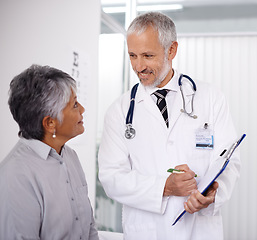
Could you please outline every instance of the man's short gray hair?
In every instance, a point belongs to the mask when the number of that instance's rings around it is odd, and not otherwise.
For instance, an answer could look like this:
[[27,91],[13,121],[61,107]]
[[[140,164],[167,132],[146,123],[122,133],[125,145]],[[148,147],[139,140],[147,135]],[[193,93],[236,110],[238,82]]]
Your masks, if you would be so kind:
[[147,28],[151,26],[155,30],[158,32],[159,40],[165,51],[167,53],[172,43],[172,42],[177,41],[176,27],[175,26],[174,22],[167,16],[161,13],[157,12],[150,12],[140,15],[133,20],[130,25],[127,32],[127,36],[131,34],[135,33],[139,35],[143,33]]

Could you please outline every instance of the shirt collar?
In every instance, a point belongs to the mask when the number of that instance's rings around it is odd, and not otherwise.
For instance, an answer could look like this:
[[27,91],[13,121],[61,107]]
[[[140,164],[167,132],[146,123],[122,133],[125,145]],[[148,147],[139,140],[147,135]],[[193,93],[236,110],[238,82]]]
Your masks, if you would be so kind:
[[30,148],[42,158],[42,159],[47,160],[49,155],[50,155],[55,158],[59,158],[63,155],[63,151],[65,147],[64,145],[61,152],[61,156],[52,148],[50,146],[39,140],[33,139],[29,139],[21,138],[20,141],[27,145]]
[[155,91],[163,89],[167,89],[171,91],[178,91],[178,73],[175,69],[174,72],[174,74],[170,81],[167,84],[161,88],[153,87],[155,88],[146,88],[144,87],[146,92],[150,95],[154,93]]

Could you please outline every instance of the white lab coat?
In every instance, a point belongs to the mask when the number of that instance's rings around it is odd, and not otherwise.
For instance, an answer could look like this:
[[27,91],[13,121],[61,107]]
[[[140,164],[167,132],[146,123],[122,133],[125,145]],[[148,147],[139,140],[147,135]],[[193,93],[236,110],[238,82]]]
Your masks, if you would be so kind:
[[[173,94],[173,104],[168,101],[169,129],[167,129],[161,114],[155,103],[143,86],[139,85],[135,100],[135,107],[133,121],[133,126],[136,131],[136,136],[132,139],[126,139],[124,135],[125,129],[125,121],[130,101],[130,92],[125,93],[110,107],[106,115],[104,130],[99,152],[99,178],[108,196],[113,199],[123,204],[123,217],[122,217],[124,236],[125,240],[164,240],[168,239],[191,240],[219,240],[223,239],[222,220],[220,210],[221,205],[230,198],[235,183],[239,175],[240,163],[238,150],[219,179],[219,187],[214,203],[207,208],[193,214],[186,213],[182,219],[174,227],[172,224],[187,197],[163,197],[164,186],[168,176],[167,169],[183,164],[188,164],[190,168],[200,176],[196,181],[199,181],[224,148],[233,143],[237,138],[225,99],[222,93],[205,83],[197,83],[197,90],[194,100],[194,111],[198,118],[194,119],[181,112],[182,104],[182,99],[178,84],[178,73],[176,72],[170,83],[172,91],[168,94]],[[213,131],[214,139],[214,150],[200,149],[195,148],[195,131],[203,127],[206,122]],[[191,85],[184,81],[183,86],[186,104],[189,109],[192,93]]]

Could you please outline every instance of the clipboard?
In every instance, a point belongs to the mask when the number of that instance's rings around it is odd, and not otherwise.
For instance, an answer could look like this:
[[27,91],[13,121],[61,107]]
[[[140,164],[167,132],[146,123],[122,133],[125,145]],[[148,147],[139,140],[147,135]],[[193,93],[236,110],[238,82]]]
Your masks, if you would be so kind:
[[[213,165],[208,171],[201,181],[202,182],[199,182],[198,187],[199,193],[200,191],[202,195],[206,195],[208,189],[219,176],[220,176],[227,166],[229,162],[231,157],[235,150],[240,144],[244,138],[245,138],[246,134],[244,134],[240,137],[239,141],[238,139],[235,143],[234,142],[228,151],[225,148]],[[183,210],[181,210],[179,215],[177,216],[172,225],[173,226],[181,219],[186,212],[183,207]],[[225,157],[225,162],[224,160]]]

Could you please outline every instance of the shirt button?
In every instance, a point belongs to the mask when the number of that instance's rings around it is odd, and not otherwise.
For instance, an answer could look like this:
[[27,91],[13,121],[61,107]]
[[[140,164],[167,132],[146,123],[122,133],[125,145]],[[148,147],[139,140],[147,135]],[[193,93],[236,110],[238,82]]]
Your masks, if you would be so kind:
[[77,222],[79,219],[78,217],[75,218]]
[[69,183],[69,180],[66,180],[66,183]]
[[63,163],[63,161],[60,161],[61,166]]
[[71,200],[74,201],[74,198],[72,196]]

